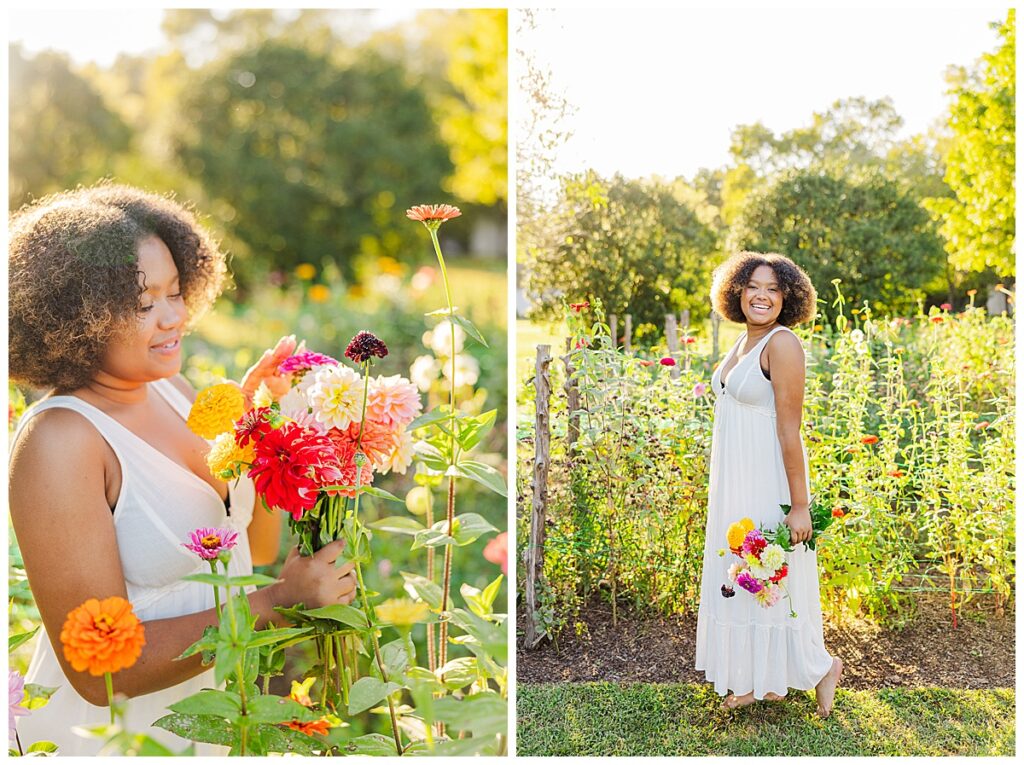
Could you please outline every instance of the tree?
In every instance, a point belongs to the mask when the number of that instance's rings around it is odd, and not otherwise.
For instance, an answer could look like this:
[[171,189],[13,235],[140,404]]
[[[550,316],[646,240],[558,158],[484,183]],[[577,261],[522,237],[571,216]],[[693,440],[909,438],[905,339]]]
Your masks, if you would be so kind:
[[114,158],[129,147],[132,132],[120,117],[108,107],[101,96],[89,82],[72,70],[66,56],[47,52],[29,58],[24,55],[20,46],[16,44],[10,50],[9,137],[9,207],[16,208],[36,197],[82,184],[90,184],[110,174]]
[[624,179],[618,175],[608,181],[590,171],[563,178],[559,202],[554,215],[559,238],[557,247],[532,250],[528,258],[528,289],[537,300],[533,314],[550,318],[559,315],[563,300],[599,298],[608,313],[632,313],[638,336],[643,334],[643,323],[660,328],[666,313],[689,309],[694,320],[708,315],[707,286],[716,258],[716,234],[700,220],[695,212],[676,198],[669,187],[660,183]]
[[955,197],[930,199],[926,205],[941,222],[940,230],[951,264],[962,271],[982,271],[989,267],[1002,277],[1015,277],[1014,250],[1015,216],[1015,10],[1010,8],[1005,22],[997,27],[1002,44],[995,52],[985,55],[972,71],[954,70],[950,77],[952,101],[949,117],[953,137],[946,155],[945,180]]
[[357,278],[357,258],[387,255],[402,259],[423,249],[416,229],[404,219],[407,206],[438,198],[442,179],[452,171],[447,148],[440,139],[421,91],[407,84],[404,68],[367,52],[345,69],[325,56],[285,43],[269,42],[206,66],[183,96],[175,151],[188,173],[201,182],[231,239],[237,273],[253,272],[245,256],[259,256],[279,268],[290,268],[299,263],[334,261],[349,280]]
[[876,312],[905,312],[913,309],[932,281],[942,275],[945,257],[930,216],[905,189],[876,169],[864,169],[848,177],[811,170],[790,170],[778,176],[772,184],[749,195],[730,233],[731,249],[783,253],[804,268],[820,293],[827,294],[833,279],[842,279],[844,295],[855,305],[866,300]]

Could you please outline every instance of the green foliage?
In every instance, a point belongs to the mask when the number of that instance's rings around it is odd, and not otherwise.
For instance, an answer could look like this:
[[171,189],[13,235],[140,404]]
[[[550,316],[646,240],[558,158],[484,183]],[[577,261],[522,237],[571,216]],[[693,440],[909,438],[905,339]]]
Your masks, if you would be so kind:
[[781,174],[769,187],[750,194],[731,230],[729,240],[731,249],[783,253],[799,264],[815,285],[824,285],[841,278],[850,302],[859,306],[865,300],[878,312],[905,313],[914,309],[923,292],[923,286],[942,273],[944,260],[941,244],[927,213],[897,184],[877,171],[864,171],[856,177],[813,171],[793,170]]
[[[930,314],[880,320],[858,308],[848,314],[841,296],[834,302],[836,331],[822,325],[801,331],[808,358],[804,425],[817,528],[831,524],[818,552],[823,608],[834,616],[853,614],[897,622],[905,616],[916,591],[948,592],[953,625],[963,604],[983,592],[1001,615],[1012,601],[1015,575],[1013,337],[1012,320],[972,307],[957,315],[934,308]],[[609,347],[606,328],[598,316],[569,314],[570,338],[588,342],[570,353],[580,397],[580,437],[572,451],[567,448],[568,419],[559,362],[553,364],[551,411],[552,453],[541,612],[550,635],[572,624],[579,607],[596,592],[666,614],[696,611],[704,540],[711,431],[710,359],[683,344],[678,380],[650,359],[624,355]],[[529,503],[533,434],[531,386],[520,391],[521,417],[517,427],[520,502]],[[518,537],[529,538],[525,522]]]
[[676,198],[669,187],[661,183],[636,181],[617,176],[608,181],[592,171],[563,178],[554,224],[559,232],[558,245],[550,249],[534,249],[528,253],[528,289],[536,300],[535,315],[550,318],[560,313],[563,299],[599,298],[609,313],[632,313],[636,335],[643,335],[643,325],[660,326],[666,313],[689,309],[694,319],[709,315],[702,288],[707,282],[717,256],[717,242],[714,232],[698,218],[695,212]]
[[952,101],[948,120],[953,136],[946,155],[946,181],[956,197],[931,199],[927,205],[941,222],[940,232],[945,240],[950,262],[955,268],[966,271],[982,271],[990,267],[1001,277],[1015,276],[1015,9],[1010,8],[1004,23],[996,25],[1002,42],[994,53],[985,54],[973,70],[956,69],[950,78]]
[[555,685],[523,685],[518,690],[517,754],[521,756],[824,756],[1013,756],[1015,749],[1015,690],[957,690],[935,689],[838,690],[833,716],[823,722],[815,717],[811,695],[792,690],[787,703],[761,704],[723,720],[719,698],[709,686],[656,684],[566,683]]
[[10,48],[9,183],[9,206],[14,209],[36,197],[91,182],[110,172],[110,158],[129,149],[130,132],[126,124],[88,81],[73,71],[66,56],[50,52],[44,52],[30,58],[25,56],[20,45],[16,44]]
[[406,207],[439,195],[438,180],[452,171],[447,150],[431,128],[431,117],[422,93],[407,83],[403,68],[370,53],[344,68],[325,55],[278,42],[267,42],[202,69],[183,98],[181,130],[176,138],[176,152],[189,174],[201,180],[235,246],[235,271],[244,275],[257,256],[266,265],[287,270],[301,263],[336,264],[347,281],[355,278],[358,257],[406,258],[417,246],[416,230],[403,218]]

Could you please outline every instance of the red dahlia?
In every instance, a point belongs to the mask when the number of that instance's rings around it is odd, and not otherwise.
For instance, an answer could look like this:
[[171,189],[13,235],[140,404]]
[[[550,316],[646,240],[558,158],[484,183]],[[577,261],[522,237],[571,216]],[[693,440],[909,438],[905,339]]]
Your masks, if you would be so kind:
[[343,482],[342,467],[336,449],[329,438],[291,422],[285,422],[282,427],[268,432],[256,445],[256,455],[250,473],[258,493],[265,498],[268,505],[288,511],[296,521],[316,504],[319,487]]

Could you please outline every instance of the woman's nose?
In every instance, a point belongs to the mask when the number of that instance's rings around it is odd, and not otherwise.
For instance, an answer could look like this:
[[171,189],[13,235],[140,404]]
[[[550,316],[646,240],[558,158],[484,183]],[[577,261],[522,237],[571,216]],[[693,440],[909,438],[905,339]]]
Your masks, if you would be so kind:
[[164,328],[172,328],[184,322],[187,317],[187,312],[183,304],[178,301],[172,300],[166,300],[163,304],[159,319],[160,326]]

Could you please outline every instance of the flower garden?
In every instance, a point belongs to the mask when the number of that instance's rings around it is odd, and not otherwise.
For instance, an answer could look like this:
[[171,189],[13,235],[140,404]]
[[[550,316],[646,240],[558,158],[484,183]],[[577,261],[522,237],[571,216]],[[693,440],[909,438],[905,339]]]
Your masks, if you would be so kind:
[[[242,756],[291,753],[308,755],[501,754],[506,750],[508,671],[504,603],[507,567],[503,446],[505,413],[504,271],[445,265],[436,230],[459,211],[444,205],[410,209],[409,217],[426,225],[439,265],[412,269],[382,257],[374,293],[337,294],[313,279],[331,277],[306,263],[236,306],[223,302],[200,328],[185,373],[200,390],[188,426],[214,443],[207,463],[225,481],[249,474],[267,511],[286,513],[289,529],[281,540],[281,555],[297,545],[304,556],[344,539],[337,565],[353,572],[359,585],[353,605],[279,609],[280,619],[258,629],[243,588],[273,584],[280,562],[245,576],[230,575],[226,566],[239,539],[230,529],[199,528],[180,543],[196,555],[197,572],[186,579],[213,587],[219,618],[181,657],[200,653],[215,672],[216,686],[179,700],[154,724],[194,742],[221,745]],[[76,732],[102,741],[104,754],[189,754],[193,747],[174,749],[122,724],[132,699],[117,695],[117,673],[145,652],[144,630],[127,600],[88,601],[71,614],[59,639],[75,670],[106,676],[111,724]],[[10,534],[11,749],[13,754],[55,753],[50,742],[17,740],[13,719],[35,712],[62,690],[23,682],[39,623],[14,536]],[[287,392],[260,388],[248,412],[238,388],[219,381],[239,375],[253,360],[246,349],[267,346],[283,331],[293,331],[307,342],[280,369],[292,381]],[[461,309],[451,301],[467,280],[476,288]],[[19,391],[12,391],[11,431],[25,405]],[[441,293],[446,307],[422,315]]]
[[[947,305],[906,317],[882,317],[845,304],[838,286],[815,324],[798,330],[808,355],[804,429],[814,503],[826,528],[817,544],[822,604],[829,635],[893,634],[892,643],[924,613],[943,622],[931,630],[977,641],[981,624],[1012,634],[1015,577],[1014,474],[1014,341],[1012,318],[988,315],[970,299],[960,312]],[[563,715],[570,695],[579,709],[611,703],[622,708],[626,686],[578,685],[574,680],[694,678],[692,648],[685,647],[696,613],[703,551],[713,398],[708,382],[714,366],[703,331],[686,332],[674,355],[657,345],[626,354],[612,344],[600,305],[574,304],[565,308],[566,357],[551,361],[550,433],[551,451],[542,577],[538,583],[537,632],[545,638],[537,650],[519,649],[520,730],[546,730],[544,740],[526,735],[519,751],[585,754],[575,743],[585,730]],[[528,540],[535,433],[532,378],[521,386],[518,424],[518,541]],[[677,714],[707,716],[707,701],[699,683],[678,688],[686,698]],[[685,745],[691,753],[743,753],[712,737]],[[592,753],[610,754],[632,723],[603,734]],[[926,665],[928,649],[917,642],[897,662]],[[851,739],[852,752],[874,751],[870,733]],[[575,413],[567,408],[567,381],[580,399]],[[741,594],[735,581],[723,583],[723,595]],[[801,730],[800,712],[792,712],[792,725],[780,730]],[[669,692],[670,685],[644,685],[652,693]],[[751,594],[763,584],[750,577],[744,586]],[[972,641],[971,653],[981,657],[986,645]],[[621,751],[650,751],[637,741]],[[738,546],[750,529],[736,525]],[[877,686],[877,676],[854,687]],[[858,706],[857,691],[842,691]],[[521,606],[520,625],[532,617]],[[619,647],[608,656],[609,641]]]

